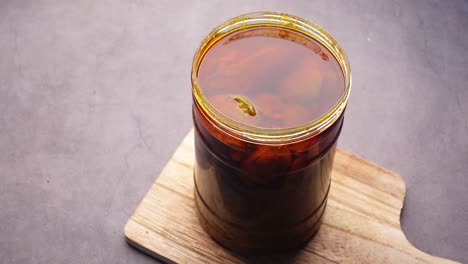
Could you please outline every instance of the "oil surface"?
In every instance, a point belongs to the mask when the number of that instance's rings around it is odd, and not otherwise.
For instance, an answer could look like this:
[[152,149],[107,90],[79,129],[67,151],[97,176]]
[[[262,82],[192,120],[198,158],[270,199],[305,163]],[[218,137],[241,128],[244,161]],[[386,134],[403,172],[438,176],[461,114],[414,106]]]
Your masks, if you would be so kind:
[[279,28],[267,27],[242,30],[228,35],[214,44],[205,55],[198,70],[198,80],[202,91],[214,107],[224,115],[238,122],[253,126],[265,128],[283,128],[294,127],[314,121],[328,112],[338,103],[344,92],[344,80],[340,66],[332,54],[318,42],[299,33]]

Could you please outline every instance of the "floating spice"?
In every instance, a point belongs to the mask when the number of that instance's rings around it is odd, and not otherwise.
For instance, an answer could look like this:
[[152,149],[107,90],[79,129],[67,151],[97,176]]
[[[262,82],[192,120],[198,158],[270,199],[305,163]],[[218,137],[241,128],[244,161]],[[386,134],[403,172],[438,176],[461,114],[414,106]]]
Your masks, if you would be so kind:
[[252,103],[250,102],[245,98],[241,96],[234,96],[234,100],[238,103],[238,107],[245,113],[251,116],[256,116],[256,110]]

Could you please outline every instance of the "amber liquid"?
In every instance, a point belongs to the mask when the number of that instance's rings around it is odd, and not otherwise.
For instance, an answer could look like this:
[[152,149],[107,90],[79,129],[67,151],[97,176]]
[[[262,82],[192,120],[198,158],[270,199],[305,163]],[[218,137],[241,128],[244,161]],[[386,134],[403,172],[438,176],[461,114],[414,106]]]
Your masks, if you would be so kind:
[[[196,161],[194,174],[195,178],[195,195],[200,221],[211,236],[221,244],[236,251],[254,253],[292,248],[305,243],[317,230],[326,205],[336,142],[340,132],[343,120],[343,115],[329,128],[318,135],[298,142],[277,144],[260,144],[224,133],[214,126],[216,121],[201,108],[195,100],[193,111],[195,130]],[[344,91],[343,75],[339,64],[328,50],[312,39],[291,31],[275,28],[257,28],[236,32],[223,38],[208,50],[200,65],[198,73],[199,85],[211,104],[222,114],[237,122],[252,126],[266,128],[287,128],[299,126],[316,120],[331,110],[338,102]]]
[[[328,50],[314,40],[290,31],[271,28],[258,28],[238,32],[224,38],[211,47],[203,59],[199,68],[198,75],[199,84],[206,97],[220,112],[236,121],[253,126],[268,128],[277,128],[294,127],[308,123],[323,116],[335,106],[343,94],[344,90],[344,81],[340,66]],[[241,107],[242,102],[235,101],[235,97],[242,98],[255,109],[255,114],[246,114]]]

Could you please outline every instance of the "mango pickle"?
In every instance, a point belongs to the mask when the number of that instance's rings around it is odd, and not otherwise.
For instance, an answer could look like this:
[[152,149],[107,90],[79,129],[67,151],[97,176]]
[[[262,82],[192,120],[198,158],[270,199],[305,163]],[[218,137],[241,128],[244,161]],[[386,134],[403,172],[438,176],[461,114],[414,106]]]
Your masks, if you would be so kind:
[[350,72],[348,62],[341,48],[331,36],[313,23],[291,15],[267,12],[247,14],[230,20],[216,28],[206,38],[195,55],[192,67],[193,115],[195,130],[195,161],[194,176],[196,209],[200,223],[210,236],[221,245],[237,252],[249,254],[267,254],[299,247],[312,238],[319,228],[326,206],[336,145],[341,130],[350,89]]

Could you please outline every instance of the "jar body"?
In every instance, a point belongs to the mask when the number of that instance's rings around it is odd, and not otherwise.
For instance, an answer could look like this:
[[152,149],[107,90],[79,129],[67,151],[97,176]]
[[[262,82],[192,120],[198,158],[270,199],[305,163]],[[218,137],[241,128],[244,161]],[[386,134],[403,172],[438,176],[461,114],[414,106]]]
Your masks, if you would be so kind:
[[335,123],[322,133],[299,142],[290,143],[262,144],[244,141],[217,129],[209,118],[195,102],[193,106],[193,115],[195,127],[195,142],[196,158],[194,174],[195,188],[195,199],[200,222],[213,239],[227,248],[244,253],[265,253],[297,247],[308,241],[319,228],[326,205],[330,185],[332,168],[336,144],[343,122],[343,114]]
[[[345,110],[351,87],[351,78],[349,64],[341,48],[331,36],[318,26],[301,18],[281,13],[263,12],[243,15],[232,19],[215,28],[204,40],[195,54],[192,66],[192,87],[193,105],[192,109],[195,133],[194,198],[200,223],[211,237],[223,246],[241,253],[272,253],[297,247],[308,241],[318,230],[325,211],[331,180],[331,174],[336,145],[342,128]],[[276,42],[261,42],[263,37]],[[278,45],[280,42],[295,46]]]

